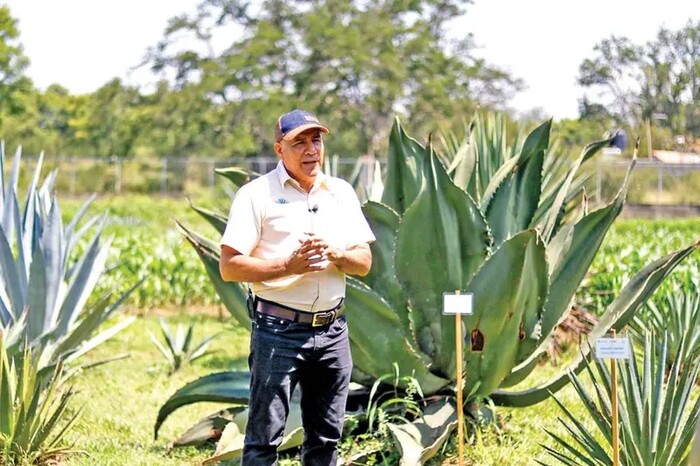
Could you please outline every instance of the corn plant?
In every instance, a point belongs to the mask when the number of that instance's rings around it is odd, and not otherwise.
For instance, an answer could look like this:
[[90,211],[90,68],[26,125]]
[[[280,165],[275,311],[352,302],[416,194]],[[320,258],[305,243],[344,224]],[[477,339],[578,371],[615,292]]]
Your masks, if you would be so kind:
[[68,403],[73,394],[70,389],[62,391],[59,386],[61,374],[61,363],[40,369],[38,358],[34,358],[30,349],[25,345],[10,356],[2,330],[0,330],[0,464],[5,465],[36,464],[47,464],[68,451],[66,447],[61,445],[64,435],[77,418],[80,409],[66,419]]
[[[354,365],[353,380],[367,387],[397,364],[402,374],[413,374],[426,396],[455,393],[455,371],[464,371],[464,392],[477,399],[491,397],[498,405],[527,406],[540,402],[569,382],[565,371],[531,389],[514,391],[510,388],[527,378],[550,346],[554,328],[567,315],[575,295],[614,220],[622,210],[634,159],[613,202],[590,212],[584,196],[569,209],[579,192],[576,181],[580,166],[610,141],[602,140],[589,144],[563,172],[552,168],[558,166],[549,147],[550,121],[544,123],[513,145],[503,144],[506,135],[483,124],[473,124],[473,141],[488,140],[483,144],[458,151],[447,167],[430,142],[424,145],[408,136],[397,119],[390,135],[385,181],[380,202],[366,202],[362,209],[378,240],[372,243],[373,266],[367,277],[347,279],[346,306]],[[591,341],[612,329],[621,330],[673,269],[700,245],[696,241],[638,270],[603,313],[587,338]],[[220,251],[218,243],[181,226],[183,233],[199,255],[216,290],[229,312],[244,326],[251,324],[245,306],[245,285],[222,281],[218,266]],[[465,342],[462,367],[457,368],[455,350],[456,331],[453,318],[442,314],[443,291],[458,290],[474,293],[474,313],[462,319]],[[155,430],[173,410],[187,401],[188,385],[171,397],[159,412]],[[197,209],[221,233],[226,223],[225,215]],[[229,170],[223,174],[235,183],[243,179],[243,171]],[[587,352],[571,363],[570,370],[581,371]],[[212,376],[212,399],[219,379]],[[398,379],[399,388],[407,389],[407,381]]]
[[212,335],[206,338],[198,344],[193,344],[192,340],[194,328],[194,323],[185,329],[184,325],[178,324],[177,329],[173,335],[167,323],[161,318],[160,327],[166,345],[163,345],[152,332],[148,331],[148,336],[168,362],[172,373],[178,371],[183,365],[188,364],[206,355],[210,344],[219,334]]
[[[666,360],[668,349],[668,335],[664,334],[661,344],[656,343],[653,332],[644,332],[642,360],[637,362],[635,358],[622,362],[620,374],[621,394],[618,407],[620,431],[620,461],[623,466],[680,466],[686,463],[700,412],[700,398],[693,402],[691,395],[700,366],[700,358],[675,359],[671,366],[670,373],[666,377]],[[593,421],[595,429],[591,430],[559,400],[556,401],[566,417],[561,421],[570,434],[571,440],[547,431],[559,448],[544,446],[547,452],[561,464],[572,466],[582,464],[594,466],[612,466],[612,418],[611,397],[613,381],[608,368],[604,362],[595,360],[595,372],[587,361],[585,366],[593,384],[593,395],[588,391],[580,378],[574,374],[569,375],[578,396]],[[680,347],[687,343],[681,340]]]
[[[7,344],[9,352],[20,347],[20,342],[27,341],[32,348],[34,357],[40,360],[40,367],[50,366],[60,359],[65,363],[70,363],[120,331],[133,321],[133,317],[98,331],[102,325],[114,314],[131,290],[114,300],[108,294],[87,302],[104,272],[111,239],[101,243],[101,229],[105,218],[94,217],[79,225],[91,201],[87,201],[70,222],[64,227],[57,199],[53,192],[57,171],[51,172],[40,186],[43,153],[39,158],[21,211],[18,199],[18,184],[21,156],[21,147],[17,150],[8,181],[4,169],[5,154],[3,142],[0,146],[0,325],[10,340]],[[76,246],[95,227],[95,231],[81,255],[74,256]]]

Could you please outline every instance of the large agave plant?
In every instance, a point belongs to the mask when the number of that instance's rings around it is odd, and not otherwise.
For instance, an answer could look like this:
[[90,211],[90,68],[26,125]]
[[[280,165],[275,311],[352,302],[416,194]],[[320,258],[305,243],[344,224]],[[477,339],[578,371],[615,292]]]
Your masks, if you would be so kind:
[[[396,363],[401,374],[413,374],[426,395],[454,390],[456,332],[453,318],[442,315],[442,296],[445,291],[458,290],[474,293],[474,314],[463,318],[464,352],[464,392],[476,397],[489,396],[499,403],[525,407],[540,401],[567,383],[566,371],[545,383],[524,391],[503,391],[528,377],[549,345],[554,328],[566,316],[574,296],[613,221],[621,213],[633,160],[617,196],[611,203],[590,213],[576,181],[581,165],[610,141],[606,139],[589,144],[564,172],[553,168],[560,165],[549,150],[550,122],[545,122],[512,147],[505,144],[506,134],[477,120],[467,145],[448,157],[439,157],[429,142],[426,146],[407,136],[397,119],[390,135],[386,173],[381,202],[366,202],[362,208],[378,240],[372,246],[374,261],[370,274],[360,280],[348,278],[347,311],[354,364],[354,380],[367,386],[383,375],[393,373]],[[698,247],[696,243],[648,265],[635,276],[603,314],[589,336],[591,341],[613,328],[619,331],[677,263]],[[181,227],[185,235],[198,252],[223,303],[241,324],[248,325],[243,286],[222,281],[218,273],[219,244]],[[186,403],[187,386],[168,401],[159,414],[156,431],[177,401]],[[220,232],[224,229],[226,217],[198,209]],[[233,169],[221,173],[234,182],[242,182],[246,171]],[[578,370],[589,353],[584,353],[571,367]],[[201,389],[206,380],[196,382]]]
[[[105,273],[107,256],[111,239],[101,243],[102,220],[97,217],[88,220],[78,228],[91,202],[86,202],[72,220],[64,226],[56,197],[53,193],[56,171],[51,172],[40,185],[43,154],[39,159],[26,194],[24,208],[20,209],[18,198],[18,185],[21,157],[21,147],[17,150],[8,180],[5,179],[5,157],[4,144],[0,144],[0,331],[4,332],[9,353],[20,350],[24,341],[28,342],[41,367],[48,367],[60,359],[65,363],[69,363],[118,332],[134,320],[129,318],[98,332],[98,328],[111,317],[129,293],[113,301],[106,295],[92,302],[88,301],[100,277]],[[97,224],[97,229],[81,255],[76,252],[77,242]]]

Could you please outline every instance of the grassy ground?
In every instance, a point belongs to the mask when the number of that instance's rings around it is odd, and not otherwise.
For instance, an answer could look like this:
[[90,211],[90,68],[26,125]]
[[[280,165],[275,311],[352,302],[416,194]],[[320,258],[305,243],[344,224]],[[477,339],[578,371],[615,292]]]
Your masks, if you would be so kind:
[[198,342],[206,336],[225,330],[224,334],[214,341],[210,348],[214,352],[169,377],[167,363],[147,336],[148,330],[160,337],[159,317],[153,313],[140,317],[127,329],[88,355],[87,359],[97,359],[128,351],[131,357],[88,370],[74,379],[78,393],[72,403],[74,407],[83,406],[81,418],[67,438],[81,453],[70,456],[66,463],[71,466],[118,465],[192,465],[211,455],[212,451],[184,448],[167,453],[167,443],[182,433],[196,421],[220,408],[218,404],[202,404],[185,407],[173,413],[163,426],[158,441],[153,440],[153,427],[159,408],[175,390],[201,376],[214,372],[245,368],[249,337],[247,332],[240,328],[233,328],[213,315],[171,315],[166,317],[172,328],[174,323],[195,323],[194,341]]
[[[224,329],[225,333],[212,344],[213,353],[169,377],[167,364],[147,336],[147,330],[159,335],[159,314],[152,312],[140,316],[132,326],[87,356],[93,360],[128,351],[131,357],[85,371],[74,380],[78,393],[72,403],[73,407],[84,407],[80,419],[67,438],[81,452],[67,457],[67,466],[120,465],[193,465],[212,455],[213,448],[183,448],[168,452],[166,445],[198,420],[224,406],[217,404],[195,404],[176,411],[164,423],[158,440],[153,439],[153,425],[159,408],[174,391],[187,383],[211,372],[245,368],[249,340],[247,331],[221,319],[213,312],[190,315],[185,312],[167,315],[169,324],[195,322],[195,341]],[[558,412],[553,401],[547,401],[532,409],[498,409],[505,425],[468,432],[467,465],[528,465],[547,458],[538,443],[551,444],[543,428],[563,432],[556,420]],[[429,465],[454,464],[457,452],[454,438]],[[530,383],[550,376],[559,369],[547,364],[539,368]],[[561,394],[564,400],[575,403],[571,390],[564,390]],[[291,457],[281,461],[282,465],[299,465],[298,459]],[[346,439],[343,447],[357,449],[353,439]],[[395,464],[389,459],[386,465]]]

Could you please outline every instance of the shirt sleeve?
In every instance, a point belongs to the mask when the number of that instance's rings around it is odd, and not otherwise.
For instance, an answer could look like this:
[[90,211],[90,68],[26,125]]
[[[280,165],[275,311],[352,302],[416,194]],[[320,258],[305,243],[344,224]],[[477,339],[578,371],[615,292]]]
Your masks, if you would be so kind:
[[228,246],[245,255],[249,255],[255,248],[260,240],[261,230],[260,214],[255,205],[251,189],[247,189],[247,186],[243,186],[239,190],[233,200],[225,230],[219,244]]
[[376,239],[364,215],[358,198],[354,190],[351,185],[346,184],[345,194],[347,209],[347,214],[349,229],[346,238],[346,249],[355,246],[375,241]]

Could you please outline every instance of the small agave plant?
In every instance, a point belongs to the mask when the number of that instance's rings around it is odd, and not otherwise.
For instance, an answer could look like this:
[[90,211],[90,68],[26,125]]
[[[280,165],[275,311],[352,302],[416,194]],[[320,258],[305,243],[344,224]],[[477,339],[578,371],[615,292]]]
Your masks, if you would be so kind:
[[[544,446],[545,450],[560,464],[570,466],[582,464],[600,466],[612,466],[612,383],[620,383],[619,423],[620,459],[622,465],[667,466],[685,465],[689,458],[689,450],[700,415],[700,399],[693,400],[692,394],[700,367],[700,358],[674,359],[667,376],[666,364],[669,347],[669,341],[667,332],[660,341],[652,331],[645,331],[642,336],[643,348],[640,362],[633,358],[622,362],[620,382],[612,380],[610,371],[603,361],[595,360],[595,371],[587,361],[586,370],[592,381],[594,394],[587,390],[579,377],[574,374],[569,375],[577,395],[594,423],[595,429],[590,429],[560,401],[555,398],[565,417],[561,421],[572,438],[562,437],[547,431],[559,448]],[[678,344],[681,349],[688,344],[683,337]]]
[[672,288],[663,295],[654,297],[634,319],[630,326],[635,336],[643,341],[643,335],[648,331],[652,331],[658,334],[666,333],[668,338],[667,363],[669,367],[677,358],[684,362],[700,355],[700,294],[698,294],[698,284],[691,282],[688,290],[684,290],[680,287]]
[[188,364],[206,355],[208,347],[213,340],[221,334],[216,334],[206,338],[197,344],[192,341],[194,329],[194,325],[191,325],[186,328],[181,324],[178,325],[174,334],[165,320],[161,319],[160,324],[162,334],[165,341],[165,345],[159,341],[157,337],[150,331],[148,333],[150,339],[166,359],[170,365],[171,373],[178,371],[183,365]]
[[34,358],[30,349],[26,346],[20,351],[10,355],[1,329],[0,332],[0,464],[5,465],[34,464],[48,464],[69,450],[61,445],[64,435],[78,417],[80,409],[66,420],[68,403],[73,394],[71,390],[60,390],[61,363],[40,370],[38,358]]
[[[580,167],[611,140],[590,143],[573,162],[560,160],[549,147],[551,121],[547,121],[509,147],[502,120],[492,119],[486,122],[477,116],[468,139],[449,156],[437,154],[430,141],[426,146],[408,136],[397,119],[390,135],[385,178],[380,202],[367,201],[362,208],[377,238],[372,246],[373,264],[370,274],[360,279],[348,277],[346,305],[354,365],[353,380],[367,387],[398,365],[401,374],[412,374],[426,395],[454,394],[456,369],[463,371],[464,393],[512,406],[528,406],[543,400],[569,382],[566,369],[551,380],[527,390],[507,390],[527,378],[550,345],[555,326],[566,317],[575,294],[614,220],[622,210],[633,159],[617,196],[609,204],[589,212],[580,180]],[[675,266],[699,246],[697,242],[646,266],[632,279],[603,314],[587,338],[592,341],[613,329],[620,331]],[[173,410],[194,400],[214,400],[245,404],[247,399],[246,373],[221,373],[205,377],[176,392],[159,411],[155,431]],[[184,235],[197,251],[225,307],[244,326],[250,325],[245,306],[245,288],[240,284],[223,282],[218,272],[219,244],[181,226]],[[465,338],[462,368],[456,367],[454,318],[442,315],[443,292],[458,290],[474,294],[474,314],[463,317],[461,333]],[[227,219],[224,215],[196,209],[222,233]],[[252,175],[241,169],[229,169],[219,172],[237,185]],[[416,440],[408,457],[424,458],[427,450],[435,447]],[[589,353],[585,352],[568,369],[580,370]],[[443,415],[445,429],[452,425],[451,416]]]
[[[128,318],[105,329],[99,329],[115,312],[133,288],[113,301],[109,295],[88,301],[99,279],[105,273],[107,257],[111,240],[101,241],[103,218],[93,217],[79,227],[92,199],[86,202],[67,225],[63,224],[57,199],[53,191],[57,172],[53,170],[40,185],[43,153],[39,159],[27,191],[23,209],[19,207],[18,189],[21,155],[21,146],[16,152],[9,179],[5,179],[5,151],[3,142],[0,146],[0,331],[4,333],[9,354],[21,352],[25,341],[31,346],[33,357],[40,359],[40,368],[52,366],[60,359],[65,365],[71,363],[133,322],[134,318]],[[77,254],[76,247],[81,239],[96,225],[97,230],[88,242],[82,254]]]

